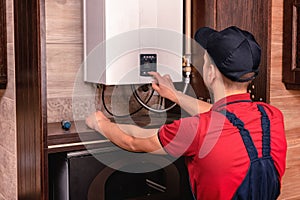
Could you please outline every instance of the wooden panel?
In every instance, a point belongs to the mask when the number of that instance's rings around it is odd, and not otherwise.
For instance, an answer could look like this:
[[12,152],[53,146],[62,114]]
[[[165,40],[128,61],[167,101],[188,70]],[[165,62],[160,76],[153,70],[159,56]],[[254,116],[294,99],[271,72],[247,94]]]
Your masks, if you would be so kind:
[[[63,110],[64,113],[68,113],[72,112],[72,101],[67,101],[72,98],[74,86],[74,82],[78,74],[79,70],[81,70],[83,59],[83,36],[82,13],[83,7],[82,0],[45,0],[46,24],[47,63],[47,98],[52,102],[70,102],[63,107],[69,110]],[[51,110],[48,114],[48,119],[51,123],[55,119],[62,118],[72,120],[71,115],[62,115],[62,113],[57,110],[53,110],[48,103],[48,111]]]
[[283,37],[284,37],[283,44],[283,72],[282,70],[283,76],[283,81],[287,89],[300,89],[300,70],[299,63],[300,49],[299,45],[300,37],[300,20],[299,11],[300,13],[299,1],[291,0],[286,0],[283,5],[284,9],[284,16],[283,14],[284,19],[283,30],[284,28]]
[[44,11],[44,4],[43,0],[32,1],[30,0],[16,0],[14,3],[14,17],[15,39],[16,95],[16,111],[17,115],[16,119],[17,129],[17,152],[18,182],[18,199],[43,199],[47,198],[47,183],[43,181],[47,174],[47,158],[44,153],[46,130],[46,108],[45,104],[46,100],[45,75],[46,75],[45,66],[45,42]]
[[283,37],[284,31],[282,28],[284,23],[283,22],[283,6],[284,0],[274,0],[272,8],[273,9],[272,22],[272,38],[271,69],[271,90],[270,94],[271,100],[271,104],[272,104],[280,108],[284,114],[286,123],[286,130],[292,130],[296,128],[300,130],[300,126],[298,122],[300,120],[295,120],[296,116],[300,114],[300,109],[294,109],[299,106],[300,100],[300,91],[294,90],[296,91],[286,90],[284,85],[281,80],[282,80],[282,71],[283,49],[283,45],[282,43],[285,38]]
[[[279,199],[289,200],[294,199],[296,199],[295,200],[300,198],[300,193],[299,189],[300,185],[300,156],[299,158],[300,152],[300,142],[298,138],[298,141],[293,141],[289,140],[288,145],[287,160],[286,171],[283,178],[282,183],[282,189],[281,194]],[[299,131],[294,131],[292,132],[288,132],[288,134],[295,135],[295,134],[299,134]]]
[[287,160],[287,166],[285,174],[282,181],[282,190],[279,199],[300,199],[300,192],[298,188],[300,188],[300,180],[299,176],[300,164],[299,162],[300,158],[300,139],[299,135],[300,127],[300,121],[294,119],[298,119],[300,113],[300,109],[296,109],[300,103],[300,91],[293,91],[287,90],[282,82],[282,64],[283,42],[283,5],[286,0],[272,0],[272,31],[271,54],[271,74],[270,97],[270,103],[280,109],[283,113],[285,120],[285,127],[288,145]]
[[74,84],[78,72],[81,72],[82,62],[83,49],[81,44],[47,44],[47,90],[48,98],[59,98],[72,97]]
[[7,84],[7,44],[6,19],[6,0],[0,0],[0,89],[5,89]]
[[216,0],[192,0],[192,33],[195,34],[196,30],[201,27],[205,26],[209,26],[210,27],[215,28],[216,23],[215,19],[216,13]]
[[[193,23],[192,31],[195,32],[199,27],[208,26],[220,30],[230,26],[235,25],[243,29],[250,31],[255,37],[262,48],[262,54],[259,75],[249,87],[248,89],[251,93],[252,100],[269,102],[269,84],[270,44],[270,30],[271,0],[237,1],[215,0],[211,1],[205,0],[197,1],[193,0],[193,16],[192,25]],[[201,79],[196,73],[194,85],[197,85],[196,93],[206,94],[199,88],[205,88],[201,82]]]
[[46,23],[47,39],[47,43],[82,43],[83,39],[82,33],[82,0],[46,0]]
[[[195,32],[201,27],[207,26],[214,27],[214,18],[215,14],[214,10],[215,6],[215,0],[211,1],[212,0],[192,0],[192,21],[191,19],[192,27],[192,37],[194,37]],[[201,99],[206,100],[211,98],[209,93],[203,81],[203,79],[201,73],[201,66],[194,66],[192,67],[191,80],[191,85],[195,94],[197,98]],[[194,56],[198,56],[200,55],[196,55]]]
[[269,71],[270,61],[269,57],[270,53],[270,32],[271,0],[264,0],[242,1],[230,1],[218,0],[217,5],[216,28],[220,30],[229,26],[235,25],[252,33],[255,37],[257,41],[260,45],[262,49],[262,54],[261,58],[260,71],[258,76],[253,83],[249,88],[253,96],[252,98],[257,101],[262,101],[269,102]]

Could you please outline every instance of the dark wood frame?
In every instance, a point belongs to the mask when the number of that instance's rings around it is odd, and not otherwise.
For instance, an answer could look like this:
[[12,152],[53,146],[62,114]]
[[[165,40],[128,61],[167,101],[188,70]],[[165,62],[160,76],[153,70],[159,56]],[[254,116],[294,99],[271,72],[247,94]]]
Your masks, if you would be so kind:
[[300,16],[298,16],[300,12],[300,0],[284,0],[284,12],[283,35],[283,63],[282,76],[282,80],[285,85],[286,89],[300,89],[300,44],[299,46],[300,40]]
[[46,147],[47,127],[46,84],[46,67],[45,32],[45,4],[44,0],[14,0],[14,6],[15,56],[16,92],[16,109],[17,155],[18,199],[35,199],[39,200],[48,198],[47,173],[47,160]]
[[7,31],[6,26],[7,28],[6,17],[6,0],[0,0],[0,89],[5,89],[7,85],[7,43]]

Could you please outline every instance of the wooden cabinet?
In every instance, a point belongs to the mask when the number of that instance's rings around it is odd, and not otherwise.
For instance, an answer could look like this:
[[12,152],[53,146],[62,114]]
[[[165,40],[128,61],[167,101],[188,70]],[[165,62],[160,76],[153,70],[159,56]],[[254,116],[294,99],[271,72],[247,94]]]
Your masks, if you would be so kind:
[[300,0],[284,0],[284,12],[283,35],[283,67],[282,72],[283,78],[282,80],[285,85],[286,89],[300,89],[300,16],[299,18],[300,12]]
[[[35,1],[27,0],[14,0],[14,26],[15,34],[14,38],[15,44],[16,85],[17,139],[18,195],[18,199],[48,199],[48,153],[47,110],[46,55],[45,4],[45,0],[39,0]],[[253,33],[260,44],[262,48],[262,54],[260,74],[249,89],[254,100],[269,102],[269,74],[270,54],[270,0],[237,1],[221,0],[192,0],[192,32],[194,33],[196,29],[202,26],[209,26],[219,30],[231,25],[236,25]],[[203,94],[205,89],[199,77],[193,84],[194,88],[198,88],[195,93]],[[57,137],[53,139],[62,139]],[[71,136],[71,140],[75,139]]]
[[6,1],[4,0],[0,0],[0,89],[5,89],[7,84],[7,41],[6,22]]

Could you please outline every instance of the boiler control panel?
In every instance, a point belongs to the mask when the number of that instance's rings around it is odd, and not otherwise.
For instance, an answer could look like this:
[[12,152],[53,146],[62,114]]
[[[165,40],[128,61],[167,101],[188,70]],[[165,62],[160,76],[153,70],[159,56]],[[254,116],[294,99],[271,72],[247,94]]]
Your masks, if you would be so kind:
[[147,73],[151,71],[157,72],[157,54],[140,54],[140,76],[151,76]]

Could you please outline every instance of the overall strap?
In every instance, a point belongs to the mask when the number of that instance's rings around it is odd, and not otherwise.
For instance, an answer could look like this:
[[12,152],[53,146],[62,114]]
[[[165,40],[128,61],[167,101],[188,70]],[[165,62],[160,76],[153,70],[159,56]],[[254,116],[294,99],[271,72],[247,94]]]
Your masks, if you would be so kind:
[[[238,128],[243,141],[248,153],[250,160],[252,161],[258,158],[258,153],[253,141],[248,130],[244,127],[244,124],[235,114],[225,110],[221,110],[220,112],[227,117],[227,118],[234,126]],[[259,112],[260,110],[261,116],[262,136],[262,155],[264,158],[270,156],[270,150],[271,152],[270,143],[270,121],[262,105],[257,105]]]
[[263,157],[267,157],[270,156],[271,147],[270,142],[270,122],[269,118],[266,113],[262,105],[257,105],[258,109],[261,113],[261,124],[263,133],[262,138],[262,153]]
[[248,153],[248,155],[250,159],[250,161],[252,161],[258,158],[258,154],[257,150],[255,146],[248,130],[246,128],[245,130],[244,124],[240,119],[236,117],[236,115],[228,111],[224,110],[223,110],[219,112],[226,116],[229,121],[236,127],[238,128],[243,141]]

